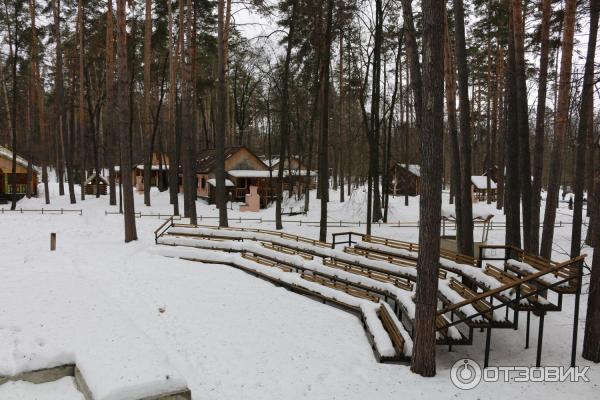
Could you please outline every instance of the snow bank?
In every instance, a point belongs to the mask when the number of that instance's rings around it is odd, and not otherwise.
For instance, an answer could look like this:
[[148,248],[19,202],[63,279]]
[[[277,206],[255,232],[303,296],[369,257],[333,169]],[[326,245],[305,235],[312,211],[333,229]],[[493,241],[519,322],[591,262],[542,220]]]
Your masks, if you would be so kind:
[[23,381],[8,382],[0,386],[0,399],[5,400],[69,400],[85,400],[83,395],[77,388],[73,377],[65,377],[56,381],[40,384],[34,384],[29,382]]
[[0,270],[0,278],[3,282],[3,289],[0,293],[0,321],[11,321],[9,327],[0,322],[0,375],[12,375],[25,371],[51,367],[67,363],[74,363],[79,367],[95,400],[122,400],[145,397],[162,393],[186,389],[186,382],[171,365],[168,359],[146,335],[128,318],[99,289],[80,277],[75,269],[71,270],[52,265],[48,267],[34,267],[26,264],[19,268]]

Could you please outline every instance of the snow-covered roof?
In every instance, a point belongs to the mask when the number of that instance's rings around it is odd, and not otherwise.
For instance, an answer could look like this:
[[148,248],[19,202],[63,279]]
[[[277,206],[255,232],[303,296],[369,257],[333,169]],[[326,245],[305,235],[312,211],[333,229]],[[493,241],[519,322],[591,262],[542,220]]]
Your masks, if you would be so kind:
[[[153,165],[155,164],[151,165],[151,169],[152,171],[156,171],[160,169],[159,166],[160,165]],[[142,170],[144,169],[144,165],[142,164],[140,164],[136,166],[137,169]],[[163,170],[168,170],[169,168],[168,164],[163,164],[162,167]]]
[[[495,214],[491,208],[485,204],[473,204],[472,212],[473,220],[487,220],[493,218]],[[455,220],[456,218],[455,207],[452,205],[443,205],[441,212],[443,218],[451,220]]]
[[[487,189],[487,181],[488,177],[486,176],[471,176],[471,180],[473,185],[478,189]],[[497,185],[494,181],[490,179],[490,188],[493,189],[497,189]]]
[[420,177],[420,165],[416,164],[397,163],[397,165],[407,170],[412,174]]
[[268,170],[231,170],[226,172],[232,176],[238,178],[268,178],[272,175],[277,177],[277,172],[272,172]]
[[[278,177],[278,170],[269,171],[259,170],[231,170],[226,172],[232,176],[238,178],[268,178],[271,176]],[[292,169],[290,174],[293,176],[305,176],[307,171],[303,170]],[[309,176],[317,176],[319,172],[315,171],[311,171]],[[284,170],[284,177],[289,176],[290,172],[289,170]]]
[[[13,154],[12,150],[2,146],[0,146],[0,156],[7,158],[12,160],[13,156]],[[18,164],[23,167],[26,168],[28,167],[28,161],[26,160],[22,157],[18,155],[17,155],[16,159],[17,163]],[[38,166],[33,166],[33,169],[40,175],[41,171]]]
[[267,166],[272,167],[278,164],[280,160],[280,158],[278,157],[273,157],[270,159],[266,157],[261,157],[261,159]]
[[[89,176],[85,182],[84,185],[86,185],[92,182],[93,179],[96,178],[97,174],[93,174]],[[108,181],[103,177],[101,175],[99,178],[104,184],[108,185]]]
[[[216,179],[212,178],[207,180],[208,184],[214,187],[216,187]],[[228,187],[232,187],[234,186],[233,182],[227,179],[225,179],[225,186]]]

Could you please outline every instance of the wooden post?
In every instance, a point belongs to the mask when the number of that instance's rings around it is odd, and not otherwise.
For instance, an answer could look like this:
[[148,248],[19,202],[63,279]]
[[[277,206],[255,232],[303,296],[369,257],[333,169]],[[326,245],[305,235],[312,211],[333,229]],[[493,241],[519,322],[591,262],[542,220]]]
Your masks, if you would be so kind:
[[50,249],[51,251],[55,251],[56,249],[56,233],[51,233],[50,236]]

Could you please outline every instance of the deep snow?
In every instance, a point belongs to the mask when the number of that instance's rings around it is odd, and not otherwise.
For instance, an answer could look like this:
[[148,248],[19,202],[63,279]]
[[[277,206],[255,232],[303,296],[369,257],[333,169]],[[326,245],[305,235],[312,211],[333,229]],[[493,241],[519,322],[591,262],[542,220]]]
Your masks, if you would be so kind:
[[[88,198],[71,207],[67,197],[56,197],[57,187],[52,185],[52,208],[84,208],[83,216],[9,213],[0,214],[0,368],[6,369],[46,362],[52,354],[71,359],[94,360],[94,355],[122,354],[132,368],[122,372],[122,385],[112,383],[116,390],[123,389],[144,369],[163,369],[186,382],[195,399],[255,399],[308,398],[312,399],[483,398],[541,398],[551,396],[589,398],[598,391],[600,367],[592,365],[588,375],[591,383],[483,383],[469,392],[455,388],[449,380],[449,369],[456,360],[469,356],[482,363],[485,335],[476,331],[473,347],[437,347],[437,377],[426,379],[412,374],[407,366],[377,364],[365,340],[364,331],[357,317],[274,286],[232,268],[161,257],[154,252],[154,231],[162,221],[152,217],[136,219],[139,241],[124,245],[121,215],[105,215],[106,210],[115,211],[106,198]],[[550,313],[546,319],[542,364],[547,365],[568,365],[570,354],[573,296],[566,296],[563,313]],[[524,318],[520,330],[495,330],[492,339],[491,365],[531,365],[535,360],[535,346],[524,350]],[[365,220],[365,193],[359,189],[344,203],[339,203],[339,193],[332,191],[329,212],[331,221]],[[285,217],[298,222],[284,223],[285,232],[318,238],[318,227],[305,221],[318,221],[318,203],[313,196],[308,216]],[[411,198],[407,208],[402,197],[391,200],[390,221],[415,222],[418,218],[418,198]],[[153,207],[144,207],[142,193],[135,194],[136,210],[146,213],[170,213],[167,193],[152,192]],[[374,225],[373,234],[417,242],[417,228]],[[233,217],[274,219],[273,207],[255,214],[239,212],[233,204],[231,225],[274,229],[274,223],[239,223]],[[570,224],[556,230],[554,259],[564,259],[569,246]],[[138,358],[136,335],[151,348],[154,356]],[[38,198],[20,201],[19,208],[38,208],[43,206],[43,194]],[[198,215],[217,216],[216,209],[198,200]],[[584,293],[581,302],[579,348],[580,353],[587,297]],[[0,398],[13,398],[17,385],[1,387]],[[58,246],[55,254],[49,251],[49,232],[57,232]],[[570,211],[561,203],[557,221],[570,222]],[[107,376],[101,365],[90,363],[94,368],[85,376]],[[489,242],[502,243],[504,230],[492,230]],[[354,230],[364,232],[364,226],[329,228],[329,232]],[[537,336],[537,317],[532,316],[532,344]],[[496,214],[495,221],[505,220],[492,206],[478,205]],[[287,200],[284,208],[302,206],[302,201]],[[164,363],[153,364],[164,354]],[[578,364],[590,365],[579,356]]]

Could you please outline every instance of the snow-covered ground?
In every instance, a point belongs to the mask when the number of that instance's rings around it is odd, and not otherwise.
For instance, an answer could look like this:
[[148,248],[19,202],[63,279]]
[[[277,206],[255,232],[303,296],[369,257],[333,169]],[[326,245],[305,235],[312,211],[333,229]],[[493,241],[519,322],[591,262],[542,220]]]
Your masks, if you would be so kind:
[[[76,362],[101,399],[126,399],[151,387],[177,388],[187,383],[195,399],[309,399],[488,398],[540,398],[552,395],[587,398],[598,392],[600,368],[593,364],[588,374],[590,383],[483,383],[473,390],[463,391],[452,386],[448,372],[455,361],[468,356],[482,363],[485,335],[476,331],[473,347],[437,347],[437,377],[425,379],[411,373],[407,366],[376,363],[359,320],[350,314],[279,288],[232,268],[166,258],[156,254],[153,231],[163,222],[156,217],[137,218],[138,241],[124,245],[121,215],[105,215],[105,211],[115,211],[106,198],[89,197],[73,206],[52,187],[52,208],[83,208],[83,215],[54,215],[31,213],[0,213],[0,375],[67,362]],[[550,313],[546,319],[542,363],[546,365],[569,365],[573,296],[566,296],[562,313]],[[493,330],[491,365],[532,365],[535,361],[535,346],[524,349],[524,329],[517,330]],[[366,195],[359,189],[345,203],[339,203],[339,193],[331,191],[329,211],[330,221],[365,221]],[[52,398],[53,387],[11,383],[0,386],[0,399]],[[318,238],[318,226],[306,222],[319,220],[319,203],[313,196],[309,215],[284,217],[297,222],[284,223],[285,232]],[[409,207],[404,206],[404,198],[391,198],[390,222],[416,222],[418,218],[418,198],[410,198]],[[230,211],[231,225],[274,229],[273,223],[239,222],[235,217],[274,219],[274,208],[243,214],[236,203]],[[171,213],[167,193],[152,192],[152,208],[143,206],[143,195],[135,193],[136,210],[146,214]],[[417,242],[417,228],[374,225],[373,234]],[[567,224],[556,229],[554,259],[565,259],[569,244],[571,226]],[[20,201],[19,206],[27,209],[45,207],[42,197]],[[198,215],[217,216],[216,208],[198,200]],[[478,211],[496,213],[495,222],[502,222],[505,217],[492,206],[477,204]],[[581,348],[587,296],[582,295],[579,339]],[[566,204],[562,204],[556,221],[570,222],[571,216]],[[489,242],[503,243],[504,231],[496,228],[490,232]],[[57,252],[49,252],[49,233],[57,232]],[[364,232],[364,226],[329,228],[329,232],[354,230]],[[532,345],[537,337],[537,317],[532,316]],[[304,203],[288,200],[284,209],[297,208]],[[590,365],[579,356],[579,365]],[[587,278],[582,292],[587,292]]]

